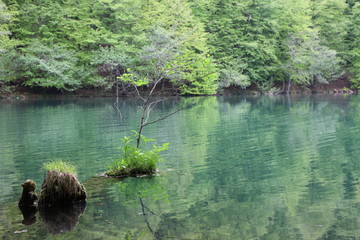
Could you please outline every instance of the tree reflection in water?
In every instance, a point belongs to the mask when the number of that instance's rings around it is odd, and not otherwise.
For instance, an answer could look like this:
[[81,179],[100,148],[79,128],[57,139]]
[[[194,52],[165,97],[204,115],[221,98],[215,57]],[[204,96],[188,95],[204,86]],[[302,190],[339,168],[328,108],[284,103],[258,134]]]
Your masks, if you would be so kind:
[[49,207],[39,208],[40,217],[41,219],[47,227],[50,233],[55,234],[71,231],[75,227],[78,222],[80,216],[84,211],[86,207],[86,202],[77,203],[66,206],[55,206]]
[[86,207],[86,202],[80,202],[82,203],[77,203],[69,205],[61,206],[42,207],[38,209],[34,206],[30,207],[19,207],[24,219],[23,218],[22,224],[28,226],[34,224],[36,221],[36,214],[39,209],[40,218],[44,223],[44,224],[48,229],[51,234],[58,234],[66,232],[73,230],[77,223],[78,223],[79,217],[83,214]]
[[22,224],[28,226],[29,226],[35,223],[36,222],[36,218],[37,208],[36,206],[19,206],[19,208],[22,214],[24,219],[23,218]]

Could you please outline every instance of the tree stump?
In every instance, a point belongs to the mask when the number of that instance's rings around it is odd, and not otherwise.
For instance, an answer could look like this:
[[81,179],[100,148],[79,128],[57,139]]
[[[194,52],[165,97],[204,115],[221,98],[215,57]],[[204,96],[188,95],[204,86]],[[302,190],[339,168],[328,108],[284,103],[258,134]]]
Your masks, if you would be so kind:
[[38,204],[40,206],[68,205],[74,203],[78,202],[82,202],[86,200],[86,190],[84,186],[80,183],[76,175],[72,173],[67,173],[59,171],[52,170],[48,171],[41,188]]

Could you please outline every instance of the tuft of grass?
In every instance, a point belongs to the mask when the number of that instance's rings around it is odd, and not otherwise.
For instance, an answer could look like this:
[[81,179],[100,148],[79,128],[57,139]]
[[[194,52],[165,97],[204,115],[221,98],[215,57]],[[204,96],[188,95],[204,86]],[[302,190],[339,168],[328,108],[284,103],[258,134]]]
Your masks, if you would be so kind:
[[48,162],[44,163],[43,165],[43,169],[46,171],[54,171],[66,173],[72,174],[76,175],[77,173],[76,167],[72,164],[64,161],[60,159],[55,159],[55,160]]

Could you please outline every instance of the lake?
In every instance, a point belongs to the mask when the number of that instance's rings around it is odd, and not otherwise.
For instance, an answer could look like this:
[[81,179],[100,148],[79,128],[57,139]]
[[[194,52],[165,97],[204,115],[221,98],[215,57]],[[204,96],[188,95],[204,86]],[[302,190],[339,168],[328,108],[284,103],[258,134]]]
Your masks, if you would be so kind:
[[[229,239],[360,239],[360,96],[311,95],[307,96],[256,96],[252,97],[236,96],[183,98],[168,100],[157,105],[150,118],[155,119],[189,104],[195,105],[145,129],[144,136],[156,139],[158,144],[170,143],[168,151],[162,153],[164,161],[159,164],[158,176],[121,179],[98,177],[120,155],[121,139],[132,134],[130,130],[137,129],[140,113],[136,99],[120,98],[117,111],[112,98],[22,100],[14,101],[0,100],[0,234],[3,239]],[[36,180],[39,191],[44,175],[41,169],[43,163],[58,158],[72,162],[77,166],[79,178],[88,190],[87,204],[68,209],[53,210],[48,213],[37,212],[30,222],[23,222],[23,216],[17,205],[22,190],[21,183],[27,179]]]

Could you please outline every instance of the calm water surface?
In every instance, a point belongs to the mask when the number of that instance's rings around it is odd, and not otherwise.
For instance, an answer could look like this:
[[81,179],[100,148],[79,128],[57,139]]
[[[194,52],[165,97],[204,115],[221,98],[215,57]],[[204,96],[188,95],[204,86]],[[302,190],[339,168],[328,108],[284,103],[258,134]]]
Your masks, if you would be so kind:
[[[244,97],[230,97],[183,98],[165,102],[157,106],[153,114],[154,119],[187,104],[198,103],[195,107],[182,111],[158,124],[147,127],[145,136],[157,139],[159,144],[169,142],[171,147],[163,155],[165,161],[159,165],[159,176],[148,178],[109,179],[95,176],[105,170],[120,153],[121,139],[137,126],[140,111],[135,99],[119,99],[120,115],[113,106],[114,99],[71,99],[8,101],[0,101],[0,239],[227,239],[360,239],[360,96],[322,96],[288,97],[284,96]],[[21,193],[21,182],[27,179],[34,179],[40,186],[44,175],[41,171],[42,163],[59,157],[77,165],[80,178],[88,189],[88,200],[86,205],[70,209],[54,210],[50,215],[36,213],[31,225],[22,225],[23,216],[17,206]]]

